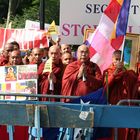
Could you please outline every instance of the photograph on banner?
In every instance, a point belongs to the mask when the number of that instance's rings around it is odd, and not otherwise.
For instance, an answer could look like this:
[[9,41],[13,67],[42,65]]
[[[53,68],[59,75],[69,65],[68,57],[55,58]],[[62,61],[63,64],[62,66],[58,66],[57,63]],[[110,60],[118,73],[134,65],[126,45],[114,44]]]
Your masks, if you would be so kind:
[[[38,79],[37,72],[37,65],[19,65],[17,66],[4,66],[0,68],[3,81],[1,79],[0,84],[0,93],[10,93],[12,95],[12,93],[16,93],[21,94],[19,93],[26,94],[37,94],[37,77]],[[15,98],[14,96],[0,96],[0,99],[13,100],[15,100]],[[17,96],[16,99],[17,100],[25,100],[26,98],[21,96]],[[29,98],[32,99],[34,98]]]
[[140,40],[140,35],[138,34],[127,33],[126,36],[124,44],[124,49],[123,53],[124,57],[124,65],[126,69],[132,69],[136,71],[136,66],[138,59],[138,53],[140,49],[140,43],[139,38]]
[[18,67],[18,80],[32,79],[37,79],[37,65],[20,65],[22,66]]

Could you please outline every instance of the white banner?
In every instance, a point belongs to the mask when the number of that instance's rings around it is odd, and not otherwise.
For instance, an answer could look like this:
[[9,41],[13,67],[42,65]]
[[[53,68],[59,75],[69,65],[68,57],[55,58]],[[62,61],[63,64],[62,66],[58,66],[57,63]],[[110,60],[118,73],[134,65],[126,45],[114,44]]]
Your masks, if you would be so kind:
[[[40,23],[35,21],[27,20],[26,19],[25,25],[25,29],[40,29]],[[45,23],[45,30],[47,31],[50,25],[50,24]],[[58,36],[59,35],[52,35],[52,38],[55,42],[56,40]],[[59,27],[57,24],[56,27],[58,30],[59,33]]]
[[[26,19],[25,25],[25,29],[40,29],[40,23],[35,21],[27,20]],[[48,30],[48,27],[51,25],[49,24],[45,24],[45,30]]]
[[[98,24],[100,19],[103,12],[107,6],[110,0],[60,0],[60,29],[61,33],[62,43],[71,44],[82,44],[83,42],[83,37],[85,29],[90,27],[92,28],[96,28]],[[128,25],[127,32],[136,33],[140,34],[140,0],[131,0],[130,12],[129,21]]]

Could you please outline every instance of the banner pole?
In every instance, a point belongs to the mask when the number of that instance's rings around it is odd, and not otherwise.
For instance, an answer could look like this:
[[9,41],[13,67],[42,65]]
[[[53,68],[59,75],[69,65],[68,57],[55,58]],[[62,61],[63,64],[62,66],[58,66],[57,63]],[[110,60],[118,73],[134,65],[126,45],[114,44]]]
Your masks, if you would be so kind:
[[43,30],[45,29],[44,25],[45,21],[45,0],[40,0],[40,29]]

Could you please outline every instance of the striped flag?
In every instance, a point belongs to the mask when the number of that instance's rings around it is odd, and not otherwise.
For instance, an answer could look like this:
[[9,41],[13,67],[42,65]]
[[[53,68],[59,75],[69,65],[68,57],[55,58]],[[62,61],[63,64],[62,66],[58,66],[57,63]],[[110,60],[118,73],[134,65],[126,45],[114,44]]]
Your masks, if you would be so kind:
[[98,64],[103,72],[111,63],[112,61],[112,53],[117,49],[121,49],[124,39],[124,37],[126,33],[127,25],[128,21],[129,11],[131,0],[111,0],[110,4],[108,6],[103,13],[100,21],[98,26],[92,35],[86,40],[85,44],[89,46],[90,54],[91,61],[92,61]]

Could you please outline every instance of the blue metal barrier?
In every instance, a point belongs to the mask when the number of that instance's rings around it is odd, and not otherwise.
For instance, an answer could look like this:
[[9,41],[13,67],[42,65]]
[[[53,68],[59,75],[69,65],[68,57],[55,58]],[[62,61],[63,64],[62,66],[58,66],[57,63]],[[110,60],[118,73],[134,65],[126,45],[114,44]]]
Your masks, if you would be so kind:
[[[40,140],[41,135],[40,134],[40,127],[53,127],[74,128],[87,128],[100,127],[121,128],[140,128],[140,120],[139,122],[140,114],[140,107],[138,106],[126,106],[110,105],[106,105],[84,104],[85,105],[77,104],[65,103],[57,102],[53,102],[31,101],[12,101],[0,100],[0,124],[3,125],[23,125],[31,127],[36,127],[37,131],[37,135],[36,140]],[[82,111],[85,111],[89,113],[85,121],[78,117],[81,112],[81,108],[82,106]],[[15,115],[15,111],[17,117],[13,119],[10,119],[14,117]],[[10,138],[12,140],[12,135],[11,133]],[[92,109],[93,112],[89,111]],[[9,115],[6,114],[9,113]]]

